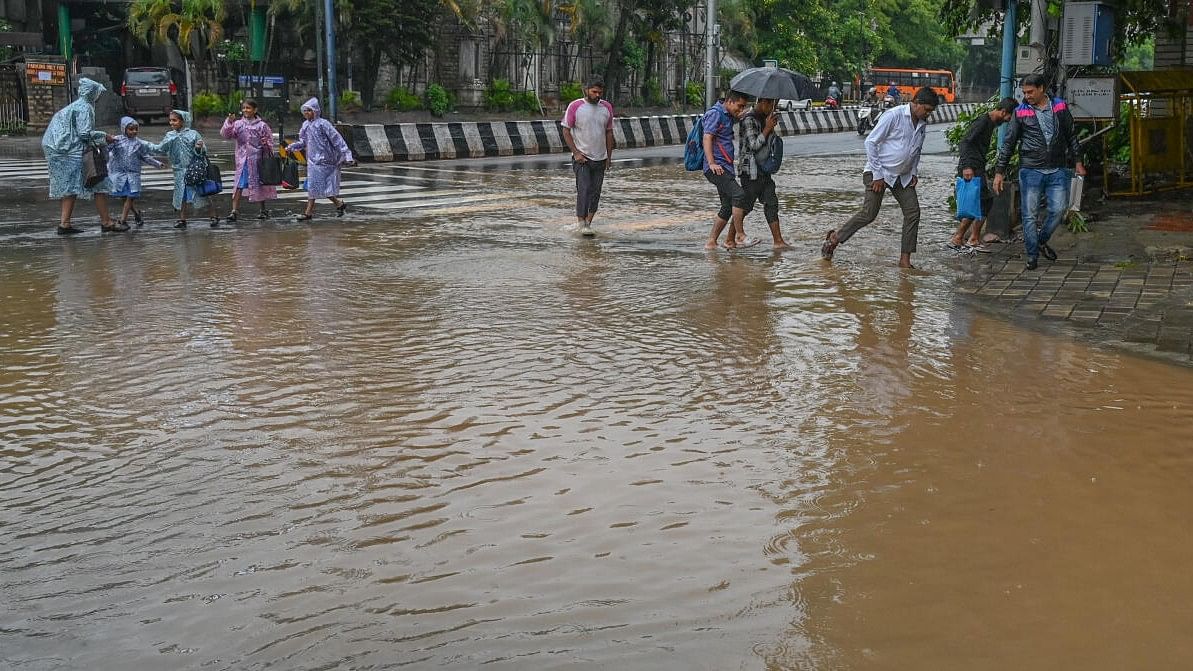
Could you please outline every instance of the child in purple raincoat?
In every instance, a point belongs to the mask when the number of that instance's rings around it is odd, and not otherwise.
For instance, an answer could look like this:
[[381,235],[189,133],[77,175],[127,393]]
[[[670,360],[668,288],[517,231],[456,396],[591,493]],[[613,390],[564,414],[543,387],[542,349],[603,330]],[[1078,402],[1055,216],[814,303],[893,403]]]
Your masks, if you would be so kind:
[[286,147],[290,151],[304,151],[306,159],[308,199],[304,213],[297,218],[303,222],[312,219],[316,199],[327,198],[336,206],[337,216],[343,216],[348,205],[339,196],[342,165],[355,165],[355,161],[344,139],[331,123],[321,117],[321,111],[317,98],[311,98],[300,108],[305,119],[299,133],[299,139]]
[[266,220],[269,216],[265,201],[277,199],[276,187],[261,184],[258,174],[258,161],[263,152],[273,152],[273,136],[271,128],[258,114],[258,105],[253,99],[247,99],[242,102],[241,110],[242,118],[237,119],[235,114],[230,114],[224,122],[221,129],[222,137],[236,140],[234,189],[232,195],[232,209],[226,220],[230,222],[236,222],[239,215],[238,211],[242,192],[246,193],[250,202],[259,202],[261,208],[257,218]]

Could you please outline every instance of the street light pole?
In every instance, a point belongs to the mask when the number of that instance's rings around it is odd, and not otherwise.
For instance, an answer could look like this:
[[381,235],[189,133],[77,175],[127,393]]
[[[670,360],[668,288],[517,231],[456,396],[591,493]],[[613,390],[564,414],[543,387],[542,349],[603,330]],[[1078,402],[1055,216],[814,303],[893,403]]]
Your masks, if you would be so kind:
[[327,64],[328,100],[331,119],[333,123],[338,120],[338,93],[336,75],[335,13],[332,0],[324,0],[325,35]]
[[[1010,97],[1013,93],[1013,82],[1015,66],[1015,56],[1017,37],[1017,0],[1007,0],[1004,20],[1001,70],[1000,77],[1000,98]],[[1007,128],[1005,124],[998,129],[998,143],[1000,147],[1005,139]]]
[[706,25],[705,41],[706,51],[705,96],[705,108],[711,107],[716,100],[715,92],[717,56],[717,0],[707,0],[705,21]]
[[324,79],[325,75],[324,64],[324,45],[323,47],[324,35],[323,14],[322,5],[320,0],[314,0],[314,10],[316,29],[315,39],[316,53],[317,88],[316,97],[326,100],[324,90]]

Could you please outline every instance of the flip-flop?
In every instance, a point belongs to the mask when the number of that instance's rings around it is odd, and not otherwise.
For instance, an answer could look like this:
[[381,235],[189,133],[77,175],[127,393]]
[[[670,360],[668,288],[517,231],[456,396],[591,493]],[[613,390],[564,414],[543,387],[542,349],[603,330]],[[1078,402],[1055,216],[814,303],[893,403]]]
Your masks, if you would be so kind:
[[738,241],[736,244],[738,249],[752,247],[760,244],[761,240],[758,238],[751,237],[747,237],[747,239],[743,241]]

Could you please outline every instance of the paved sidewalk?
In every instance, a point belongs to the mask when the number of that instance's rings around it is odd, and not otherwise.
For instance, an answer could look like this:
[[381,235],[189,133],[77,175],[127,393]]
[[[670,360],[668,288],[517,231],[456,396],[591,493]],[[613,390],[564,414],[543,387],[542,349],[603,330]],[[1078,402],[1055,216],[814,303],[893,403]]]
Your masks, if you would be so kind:
[[1041,257],[1038,270],[1025,271],[1023,242],[994,245],[995,253],[974,258],[957,257],[952,264],[963,273],[957,290],[976,305],[1015,318],[1069,324],[1085,339],[1186,365],[1193,365],[1193,218],[1187,196],[1166,194],[1164,201],[1118,201],[1100,206],[1093,214],[1089,233],[1073,234],[1061,228],[1052,241],[1061,259],[1052,263]]

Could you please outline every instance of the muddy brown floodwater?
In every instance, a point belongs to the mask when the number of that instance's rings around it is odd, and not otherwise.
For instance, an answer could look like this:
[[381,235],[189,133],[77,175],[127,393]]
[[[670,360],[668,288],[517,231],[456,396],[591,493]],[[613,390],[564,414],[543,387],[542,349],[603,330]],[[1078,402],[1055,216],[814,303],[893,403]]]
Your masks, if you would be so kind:
[[[984,316],[955,296],[953,275],[934,261],[947,215],[926,217],[919,273],[894,269],[898,227],[894,210],[824,265],[814,251],[824,226],[858,203],[857,157],[823,158],[780,180],[794,252],[702,253],[709,185],[672,167],[623,167],[611,174],[600,238],[586,242],[567,230],[570,184],[567,172],[511,172],[475,177],[474,189],[509,192],[509,202],[303,226],[293,224],[14,244],[0,248],[0,664],[11,669],[259,669],[440,668],[545,669],[1058,669],[1185,668],[1193,664],[1193,548],[1188,511],[1193,508],[1193,373]],[[926,157],[923,199],[937,211],[949,187],[952,159]]]

